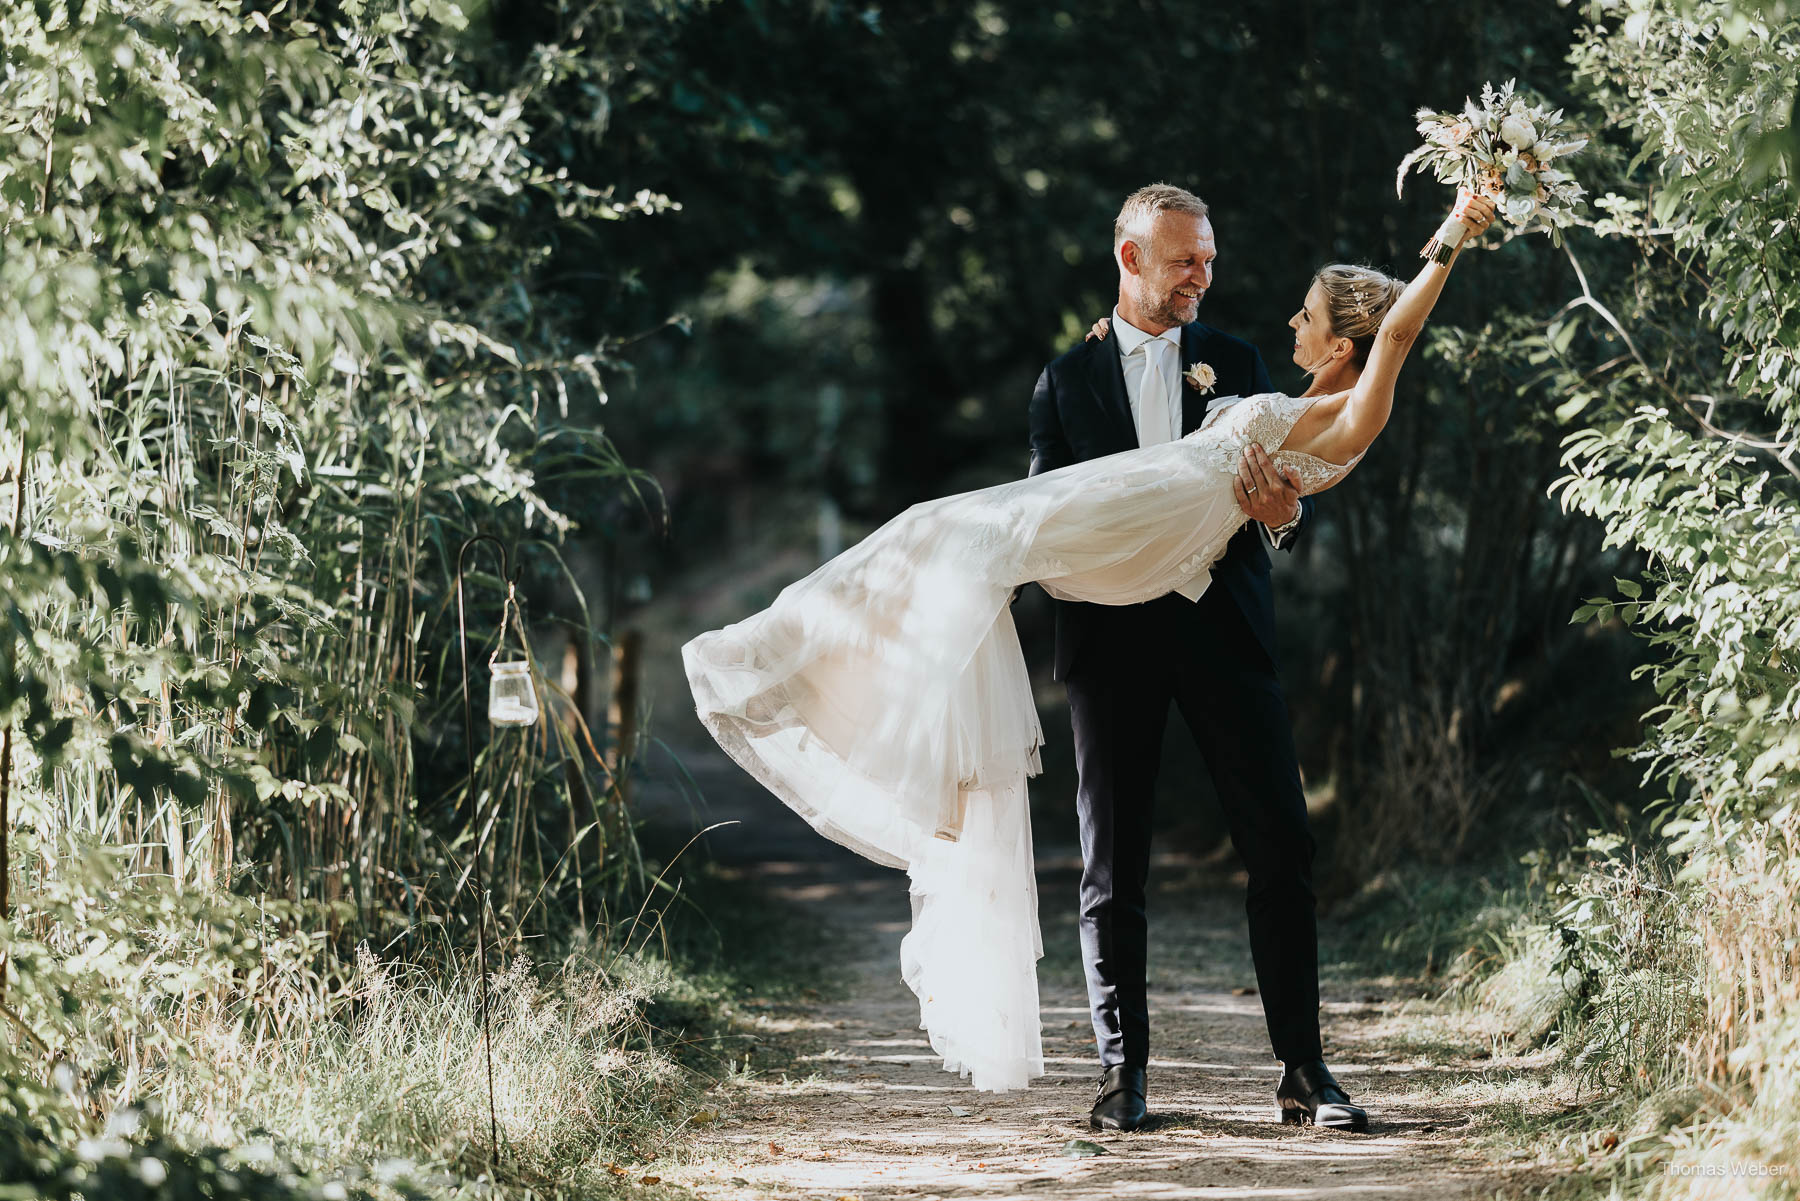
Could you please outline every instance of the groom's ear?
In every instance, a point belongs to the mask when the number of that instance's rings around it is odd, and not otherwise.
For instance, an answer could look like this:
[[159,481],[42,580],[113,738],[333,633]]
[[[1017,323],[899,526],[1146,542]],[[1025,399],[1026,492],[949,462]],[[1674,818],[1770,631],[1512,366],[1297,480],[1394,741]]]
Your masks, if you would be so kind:
[[1127,239],[1119,244],[1116,255],[1120,267],[1134,275],[1141,274],[1141,252],[1137,242]]

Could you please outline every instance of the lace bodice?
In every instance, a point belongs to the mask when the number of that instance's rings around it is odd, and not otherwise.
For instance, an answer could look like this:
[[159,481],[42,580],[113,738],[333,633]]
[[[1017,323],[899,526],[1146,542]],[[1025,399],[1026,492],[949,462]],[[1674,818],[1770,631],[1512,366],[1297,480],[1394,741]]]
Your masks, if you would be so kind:
[[1362,454],[1341,465],[1301,451],[1280,448],[1299,419],[1319,397],[1290,397],[1276,392],[1243,397],[1222,397],[1209,402],[1207,416],[1200,427],[1183,440],[1211,444],[1217,468],[1235,475],[1244,448],[1251,443],[1260,443],[1276,463],[1293,471],[1303,493],[1314,493],[1341,480],[1360,461]]

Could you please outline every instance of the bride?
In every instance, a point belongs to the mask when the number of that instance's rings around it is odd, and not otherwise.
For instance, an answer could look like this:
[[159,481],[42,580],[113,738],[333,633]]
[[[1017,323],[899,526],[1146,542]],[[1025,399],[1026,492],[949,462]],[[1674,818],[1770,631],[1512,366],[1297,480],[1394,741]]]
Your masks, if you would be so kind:
[[[1312,494],[1341,482],[1389,420],[1396,377],[1445,283],[1455,259],[1426,265],[1394,300],[1399,284],[1369,288],[1363,314],[1380,321],[1360,372],[1345,354],[1299,398],[1275,394],[1213,400],[1204,425],[1182,439],[1063,467],[1031,478],[915,505],[781,593],[768,609],[688,642],[682,655],[699,716],[727,753],[824,836],[909,875],[914,923],[902,944],[902,974],[921,1004],[921,1025],[946,1066],[986,1091],[1020,1088],[1043,1069],[1035,963],[1041,955],[1026,778],[1037,773],[1042,732],[1008,602],[1015,587],[1034,580],[1056,598],[1124,606],[1155,598],[1205,577],[1245,519],[1231,488],[1244,447],[1258,442]],[[1495,213],[1489,201],[1464,192],[1452,213],[1477,234]],[[1301,311],[1311,321],[1329,320],[1329,307],[1309,303]],[[1315,280],[1309,301],[1335,269],[1326,267]]]

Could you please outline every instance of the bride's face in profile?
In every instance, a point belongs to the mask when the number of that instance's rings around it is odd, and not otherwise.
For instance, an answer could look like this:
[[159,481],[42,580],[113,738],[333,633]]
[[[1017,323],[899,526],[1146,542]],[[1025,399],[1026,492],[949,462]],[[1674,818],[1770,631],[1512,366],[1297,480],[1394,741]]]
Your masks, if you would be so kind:
[[1327,297],[1322,285],[1315,281],[1310,288],[1300,309],[1290,319],[1288,323],[1295,333],[1293,363],[1310,373],[1315,373],[1329,361],[1338,339],[1332,332],[1327,315]]

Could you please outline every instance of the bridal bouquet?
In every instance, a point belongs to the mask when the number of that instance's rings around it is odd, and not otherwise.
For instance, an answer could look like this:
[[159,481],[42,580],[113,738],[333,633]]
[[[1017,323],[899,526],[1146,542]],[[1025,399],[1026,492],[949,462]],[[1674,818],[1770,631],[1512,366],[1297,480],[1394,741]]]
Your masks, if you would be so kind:
[[[1409,169],[1431,170],[1442,183],[1468,188],[1494,201],[1501,217],[1520,230],[1536,221],[1560,245],[1560,229],[1573,221],[1584,192],[1573,176],[1551,165],[1586,146],[1587,138],[1569,136],[1563,127],[1561,111],[1533,103],[1515,91],[1514,80],[1497,89],[1485,83],[1479,104],[1469,99],[1460,113],[1418,110],[1418,129],[1426,142],[1402,160],[1395,180],[1398,195]],[[1448,219],[1420,253],[1438,263],[1447,262],[1467,232],[1465,225]]]

